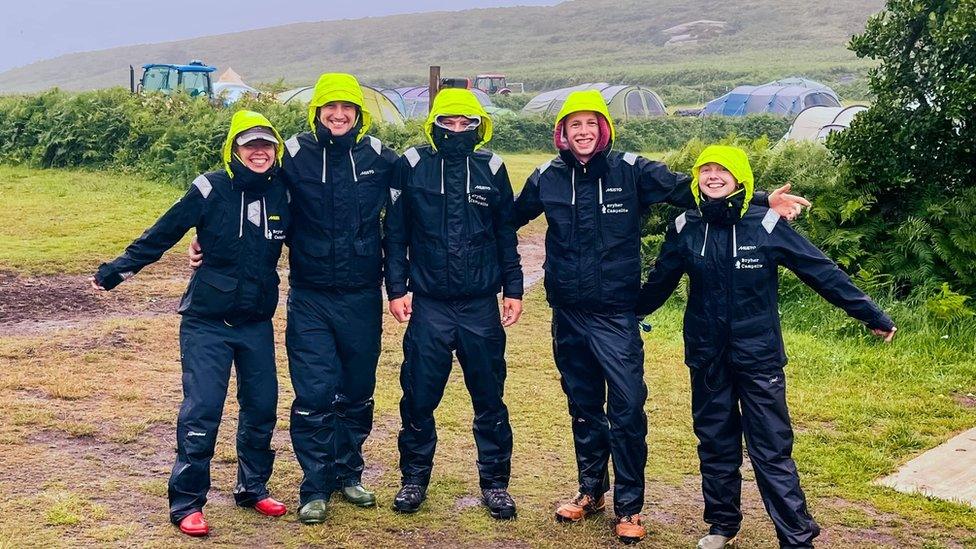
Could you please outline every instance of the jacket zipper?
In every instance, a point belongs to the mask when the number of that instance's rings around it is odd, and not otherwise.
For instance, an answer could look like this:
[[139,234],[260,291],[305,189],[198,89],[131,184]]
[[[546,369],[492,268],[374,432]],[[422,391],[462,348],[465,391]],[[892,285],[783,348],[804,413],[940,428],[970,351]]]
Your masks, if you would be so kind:
[[448,199],[445,193],[445,183],[444,178],[445,162],[442,157],[440,164],[440,181],[441,185],[440,192],[442,196],[442,230],[446,237],[445,240],[445,282],[449,284],[450,280],[450,244],[447,220],[448,216]]
[[706,247],[709,230],[709,225],[706,221],[705,227],[705,231],[702,248],[700,253],[701,257],[705,257],[705,249]]
[[[726,304],[728,325],[726,347],[730,349],[733,337],[732,331],[733,321],[733,309],[732,305],[733,297],[734,275],[734,269],[733,267],[734,261],[730,258],[727,263],[728,267],[727,292],[727,300]],[[733,257],[735,257],[735,226],[733,223],[732,230],[732,236],[731,243],[733,247]]]
[[240,210],[239,236],[238,237],[239,239],[243,237],[243,230],[244,208],[244,192],[242,189],[241,193]]
[[353,178],[354,182],[358,183],[357,169],[355,163],[351,147],[349,150],[349,156],[352,168],[352,170]]

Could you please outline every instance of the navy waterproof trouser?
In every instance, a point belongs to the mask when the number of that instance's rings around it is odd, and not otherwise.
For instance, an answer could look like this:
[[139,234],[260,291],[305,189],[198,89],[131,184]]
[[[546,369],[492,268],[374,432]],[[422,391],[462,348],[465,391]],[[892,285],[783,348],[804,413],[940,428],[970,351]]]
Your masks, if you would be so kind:
[[699,444],[698,449],[705,507],[704,520],[711,525],[710,533],[730,536],[738,532],[742,518],[740,507],[742,448],[743,434],[764,505],[775,526],[781,547],[810,547],[821,529],[808,512],[804,493],[800,486],[798,473],[792,457],[793,434],[786,401],[786,386],[783,368],[739,370],[725,358],[721,358],[709,368],[691,369],[693,425]]
[[169,482],[170,520],[177,524],[186,516],[203,509],[210,486],[210,468],[233,363],[237,371],[237,397],[240,407],[237,436],[238,475],[234,496],[238,505],[249,506],[268,496],[266,484],[272,472],[275,452],[271,448],[271,438],[276,421],[277,385],[272,324],[269,320],[230,326],[222,321],[183,315],[180,326],[183,399],[177,423],[177,456]]
[[556,307],[553,311],[552,331],[555,362],[561,376],[561,383],[568,400],[578,468],[581,493],[600,498],[609,488],[608,462],[612,459],[614,470],[614,509],[617,516],[627,516],[641,512],[644,496],[644,470],[647,458],[647,421],[644,409],[647,391],[643,376],[643,343],[640,337],[636,316],[632,313],[599,313]]
[[382,327],[382,296],[380,288],[345,290],[320,290],[292,287],[288,296],[286,340],[290,374],[295,393],[291,414],[290,432],[294,450],[304,475],[300,488],[300,505],[316,499],[328,500],[335,489],[360,483],[364,467],[362,447],[372,428],[374,393]]
[[403,396],[400,403],[402,426],[399,436],[400,464],[403,484],[429,485],[437,438],[433,414],[443,395],[452,366],[452,351],[456,351],[474,410],[473,431],[478,453],[477,463],[481,488],[508,488],[513,440],[507,408],[503,401],[506,366],[504,355],[506,336],[501,324],[496,296],[444,301],[414,295],[412,315],[403,342],[404,359],[400,379]]

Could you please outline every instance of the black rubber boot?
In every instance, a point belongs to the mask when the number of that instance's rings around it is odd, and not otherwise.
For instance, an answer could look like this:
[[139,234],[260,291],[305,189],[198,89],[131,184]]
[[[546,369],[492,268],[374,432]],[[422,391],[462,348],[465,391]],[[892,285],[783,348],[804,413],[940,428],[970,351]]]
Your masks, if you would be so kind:
[[502,488],[482,489],[483,502],[492,517],[501,520],[508,520],[515,519],[517,514],[515,502],[506,489]]
[[393,508],[396,512],[408,514],[416,513],[426,498],[426,487],[414,484],[406,484],[400,490],[394,498]]

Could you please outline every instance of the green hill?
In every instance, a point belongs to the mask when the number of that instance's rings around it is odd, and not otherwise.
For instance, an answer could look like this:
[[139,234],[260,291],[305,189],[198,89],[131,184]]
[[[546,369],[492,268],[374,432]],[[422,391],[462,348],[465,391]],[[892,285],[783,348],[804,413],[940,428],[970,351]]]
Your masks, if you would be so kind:
[[[670,101],[691,102],[735,84],[797,74],[813,77],[857,91],[868,63],[858,60],[844,47],[851,36],[862,30],[868,16],[883,7],[883,0],[858,0],[813,4],[799,0],[716,1],[712,0],[573,0],[551,7],[517,7],[417,14],[353,20],[305,23],[157,44],[141,45],[67,55],[0,73],[0,92],[33,91],[55,86],[74,91],[128,84],[127,67],[147,62],[185,62],[196,57],[221,68],[232,67],[250,82],[310,83],[321,71],[348,71],[359,75],[363,81],[380,86],[423,82],[429,64],[442,64],[445,75],[463,76],[486,71],[502,71],[532,91],[586,81],[629,81],[647,84],[662,90]],[[309,20],[322,16],[311,12]]]

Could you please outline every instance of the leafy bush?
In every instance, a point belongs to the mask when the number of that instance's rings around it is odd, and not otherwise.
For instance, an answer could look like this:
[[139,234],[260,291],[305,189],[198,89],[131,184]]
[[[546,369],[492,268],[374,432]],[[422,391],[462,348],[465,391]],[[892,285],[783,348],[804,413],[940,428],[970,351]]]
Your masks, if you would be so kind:
[[833,222],[858,238],[848,262],[869,271],[892,274],[902,293],[944,282],[970,294],[976,292],[976,233],[972,229],[976,216],[976,185],[974,181],[976,146],[976,56],[976,3],[972,0],[888,0],[886,10],[869,20],[865,32],[851,40],[851,47],[858,56],[880,61],[870,74],[870,88],[877,99],[870,109],[857,117],[849,130],[831,137],[827,145],[849,165],[849,175],[833,199],[840,207]]
[[[306,107],[299,105],[283,105],[268,99],[247,99],[228,109],[182,95],[134,95],[121,88],[70,94],[55,89],[40,94],[0,98],[0,161],[47,167],[81,166],[139,172],[155,179],[185,185],[197,174],[219,166],[219,153],[232,113],[241,107],[256,110],[266,115],[286,137],[306,128]],[[617,149],[656,150],[678,147],[693,136],[714,140],[730,134],[752,137],[763,135],[778,136],[786,131],[786,120],[766,116],[738,118],[691,119],[666,117],[620,123]],[[505,117],[496,119],[494,137],[490,147],[503,152],[527,152],[552,151],[552,117]],[[410,120],[403,126],[378,124],[371,132],[398,151],[423,142],[422,121]]]

